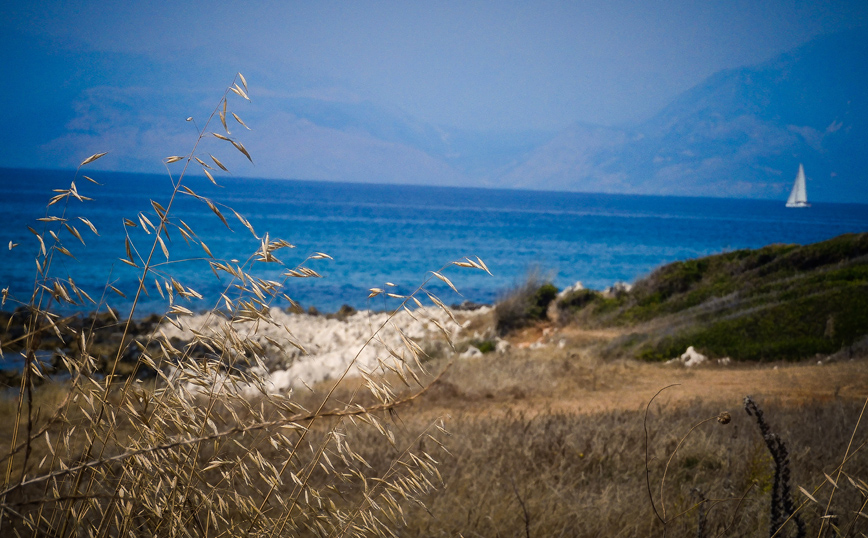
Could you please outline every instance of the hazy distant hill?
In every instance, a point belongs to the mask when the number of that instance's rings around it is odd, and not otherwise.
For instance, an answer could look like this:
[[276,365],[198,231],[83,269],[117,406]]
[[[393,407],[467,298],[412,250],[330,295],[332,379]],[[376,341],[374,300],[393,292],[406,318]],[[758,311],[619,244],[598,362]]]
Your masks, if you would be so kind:
[[868,202],[868,154],[865,150],[868,134],[868,34],[862,30],[822,37],[762,65],[720,72],[685,93],[650,120],[632,130],[618,131],[575,126],[536,150],[529,158],[500,177],[508,185],[573,190],[767,198],[786,198],[799,162],[806,164],[809,196],[815,200]]
[[[411,117],[399,110],[370,102],[311,97],[267,97],[270,101],[257,112],[249,113],[252,124],[260,126],[259,132],[247,133],[251,147],[269,158],[259,160],[257,174],[265,177],[311,179],[362,182],[480,186],[485,185],[496,186],[487,180],[517,165],[539,146],[554,136],[554,132],[478,132],[444,128]],[[269,133],[280,133],[275,138]]]
[[[267,78],[261,82],[264,90],[238,111],[254,129],[244,132],[244,143],[254,155],[255,169],[238,153],[220,154],[230,168],[261,177],[392,183],[508,187],[596,192],[696,195],[785,199],[800,161],[805,165],[809,198],[814,201],[868,201],[868,31],[859,30],[819,38],[764,64],[721,72],[686,92],[645,123],[620,129],[576,123],[560,132],[475,132],[436,126],[388,106],[325,91],[291,94],[266,90],[280,87],[285,81]],[[70,159],[51,166],[75,166],[90,147],[108,148],[112,154],[99,165],[129,171],[158,172],[161,160],[189,144],[190,128],[186,123],[166,119],[208,114],[189,111],[173,90],[160,93],[96,86],[81,94],[76,117],[66,122],[66,133],[40,146],[42,154]]]

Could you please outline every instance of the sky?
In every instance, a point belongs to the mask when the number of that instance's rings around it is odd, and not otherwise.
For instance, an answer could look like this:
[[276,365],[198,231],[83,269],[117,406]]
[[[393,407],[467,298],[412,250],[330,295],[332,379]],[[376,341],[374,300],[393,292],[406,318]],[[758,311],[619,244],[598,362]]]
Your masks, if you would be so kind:
[[[451,172],[426,161],[425,152],[398,151],[393,139],[371,141],[344,124],[337,142],[323,125],[307,125],[288,113],[287,100],[307,99],[349,107],[365,104],[425,128],[505,134],[555,132],[577,122],[606,126],[630,125],[648,118],[678,95],[719,70],[761,63],[814,37],[866,24],[868,5],[864,0],[814,1],[683,0],[650,2],[646,0],[454,2],[332,2],[328,1],[200,2],[6,1],[0,23],[0,64],[7,79],[0,89],[5,127],[0,135],[0,167],[73,167],[87,151],[112,151],[116,158],[103,166],[130,171],[159,170],[159,158],[189,145],[190,128],[182,120],[189,116],[205,118],[237,71],[245,74],[253,103],[238,113],[259,120],[251,123],[265,153],[281,151],[280,139],[291,141],[299,159],[269,166],[267,156],[250,175],[312,178],[336,160],[322,149],[330,145],[372,156],[366,173],[374,175],[386,161],[400,167],[429,166],[428,182]],[[306,155],[309,168],[298,164]]]

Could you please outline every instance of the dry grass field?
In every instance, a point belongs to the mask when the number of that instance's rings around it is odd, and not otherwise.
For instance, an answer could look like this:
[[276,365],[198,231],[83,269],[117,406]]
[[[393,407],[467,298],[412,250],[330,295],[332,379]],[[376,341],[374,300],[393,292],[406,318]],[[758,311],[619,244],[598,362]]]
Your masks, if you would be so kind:
[[[627,359],[601,359],[597,351],[618,335],[618,331],[585,331],[573,326],[562,328],[539,324],[512,335],[510,351],[454,360],[443,375],[421,398],[400,409],[391,417],[400,431],[440,416],[451,434],[440,457],[443,484],[411,512],[397,536],[768,536],[775,463],[753,418],[744,411],[744,397],[750,395],[764,411],[766,421],[788,447],[792,495],[809,535],[818,535],[820,522],[832,523],[842,536],[859,536],[868,530],[865,515],[868,431],[862,423],[854,438],[843,474],[836,475],[868,396],[868,357],[824,363],[804,362],[706,364],[690,368],[677,364],[650,363]],[[801,535],[792,519],[777,536]],[[826,474],[837,479],[830,512],[825,507],[833,488]],[[713,419],[728,411],[732,422],[724,425]],[[429,365],[434,372],[447,366],[445,359]],[[542,340],[553,344],[532,349],[527,344]],[[798,489],[804,487],[817,503]]]
[[[336,490],[334,513],[350,513],[368,493],[365,487],[339,475],[387,477],[409,452],[423,454],[437,465],[381,526],[335,527],[324,535],[370,535],[421,536],[772,536],[770,516],[776,466],[754,419],[744,411],[743,400],[747,394],[764,410],[766,422],[787,446],[790,494],[808,533],[816,536],[823,521],[842,536],[859,536],[868,529],[865,515],[868,435],[864,423],[856,430],[868,393],[868,357],[823,362],[733,363],[723,365],[711,362],[695,367],[600,356],[600,350],[621,334],[616,330],[589,330],[538,323],[509,335],[507,350],[465,358],[449,353],[424,363],[423,385],[433,382],[420,396],[388,410],[375,411],[379,402],[360,377],[347,378],[332,394],[332,408],[341,410],[351,402],[371,410],[365,420],[377,420],[393,439],[387,444],[377,429],[356,427],[345,417],[323,417],[308,432],[309,451],[320,447],[333,458],[339,454],[327,439],[338,434],[364,464],[360,469],[337,461],[329,472],[312,473],[304,485],[312,491]],[[283,453],[267,443],[281,428],[270,427],[238,437],[274,465]],[[69,393],[65,384],[47,383],[34,392],[37,415],[56,407]],[[224,512],[227,522],[208,528],[190,524],[191,535],[223,535],[227,529],[241,529],[250,511],[230,508]],[[267,488],[268,475],[250,468],[232,482],[232,490],[255,496]],[[312,409],[333,386],[327,383],[294,393],[295,409]],[[33,444],[30,463],[52,457],[47,438]],[[262,400],[263,411],[246,411],[250,420],[275,415],[274,402]],[[111,435],[136,437],[136,426],[119,422]],[[70,409],[65,416],[67,423],[88,425],[83,413]],[[7,396],[1,416],[14,417],[17,401]],[[476,332],[493,331],[491,318],[474,320]],[[793,519],[777,536],[801,536]],[[442,424],[448,434],[425,437],[433,424]],[[281,499],[296,494],[287,482],[276,490]],[[0,437],[10,439],[14,422],[4,421]],[[230,462],[233,449],[223,446],[217,459]],[[294,532],[315,537],[319,533],[298,524]],[[732,417],[727,425],[715,420],[725,411]],[[11,518],[12,530],[31,535]],[[395,389],[396,400],[415,391]],[[133,526],[127,529],[139,535],[150,528]],[[203,475],[199,488],[212,482]],[[419,480],[414,472],[401,480]],[[7,498],[7,506],[15,506],[15,496]],[[411,483],[394,482],[399,490]]]
[[706,404],[729,405],[739,404],[745,395],[754,395],[793,405],[807,401],[862,400],[868,395],[868,368],[862,360],[835,361],[821,364],[817,361],[748,363],[733,362],[725,366],[712,363],[692,368],[677,364],[653,363],[627,359],[602,359],[596,351],[602,344],[618,335],[616,330],[584,331],[577,327],[551,328],[546,338],[554,343],[564,340],[565,344],[561,349],[555,344],[539,349],[519,348],[523,342],[539,340],[544,329],[538,326],[509,338],[516,344],[506,355],[489,354],[477,359],[454,363],[434,393],[444,395],[438,402],[447,402],[446,394],[455,394],[450,404],[460,406],[463,401],[472,409],[509,408],[526,412],[541,409],[579,414],[607,411],[633,411],[642,409],[660,388],[677,383],[678,387],[666,392],[660,399],[675,404],[700,400]]

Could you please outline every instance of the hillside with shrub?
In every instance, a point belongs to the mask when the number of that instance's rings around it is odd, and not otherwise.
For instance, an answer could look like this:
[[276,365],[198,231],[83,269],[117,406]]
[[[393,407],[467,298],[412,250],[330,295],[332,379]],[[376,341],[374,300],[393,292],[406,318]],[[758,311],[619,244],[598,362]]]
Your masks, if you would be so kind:
[[610,343],[610,351],[619,350],[649,360],[663,360],[679,356],[689,345],[712,357],[729,357],[735,360],[796,360],[842,352],[848,355],[865,346],[868,333],[868,233],[843,235],[824,242],[808,245],[771,245],[755,250],[746,249],[665,265],[635,284],[632,289],[606,293],[583,289],[564,294],[555,302],[553,314],[561,324],[578,324],[590,327],[621,327],[624,335]]

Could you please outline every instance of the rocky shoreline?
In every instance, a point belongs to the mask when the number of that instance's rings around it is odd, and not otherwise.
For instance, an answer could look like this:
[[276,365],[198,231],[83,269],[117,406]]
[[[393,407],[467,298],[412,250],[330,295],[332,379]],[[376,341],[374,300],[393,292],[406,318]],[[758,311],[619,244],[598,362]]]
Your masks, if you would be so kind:
[[[447,338],[453,342],[464,337],[473,320],[490,314],[492,307],[481,307],[471,310],[461,310],[454,313],[455,320],[441,309],[416,309],[412,314],[402,310],[392,314],[384,312],[358,311],[342,317],[292,313],[274,307],[268,312],[274,324],[247,322],[232,324],[237,334],[255,341],[262,350],[266,361],[266,382],[273,391],[313,384],[340,377],[351,363],[350,375],[356,375],[361,371],[372,371],[382,367],[381,361],[392,364],[395,352],[409,362],[415,362],[413,354],[408,352],[403,339],[410,339],[427,348],[426,352],[437,353],[448,346]],[[192,342],[194,330],[200,334],[216,336],[224,332],[227,321],[206,315],[179,318],[180,328],[166,323],[160,328],[169,339]]]
[[[448,342],[480,336],[466,333],[473,320],[492,315],[493,307],[473,304],[455,305],[452,317],[440,308],[416,309],[412,315],[407,312],[358,311],[346,306],[334,313],[322,314],[311,308],[306,312],[272,308],[267,312],[274,323],[237,322],[230,324],[236,333],[252,340],[263,350],[263,362],[267,369],[266,380],[274,391],[316,383],[337,377],[352,363],[351,375],[377,368],[378,362],[391,356],[390,349],[399,353],[406,349],[403,338],[409,338],[424,347],[426,355],[439,355],[450,349]],[[150,335],[159,335],[178,349],[190,348],[190,354],[203,354],[207,351],[196,345],[194,332],[216,336],[224,333],[228,320],[208,313],[177,317],[177,326],[156,315],[133,321],[126,335],[116,313],[59,318],[56,322],[62,338],[52,330],[41,330],[36,342],[38,367],[44,376],[63,376],[62,355],[73,357],[80,353],[81,343],[74,335],[87,334],[87,350],[97,361],[96,372],[104,374],[120,348],[124,349],[116,373],[121,376],[133,375],[143,379],[155,374],[138,363],[142,352],[133,340],[145,343]],[[25,309],[14,312],[0,312],[0,339],[3,355],[0,361],[0,385],[12,386],[18,383],[25,359],[22,352],[29,317]],[[145,347],[156,354],[159,344],[155,341]]]

